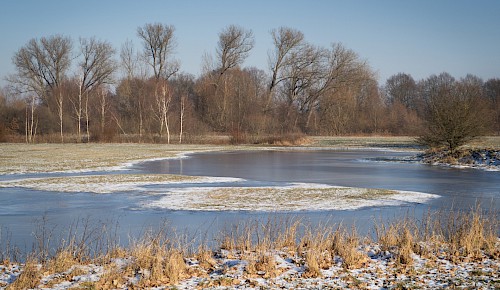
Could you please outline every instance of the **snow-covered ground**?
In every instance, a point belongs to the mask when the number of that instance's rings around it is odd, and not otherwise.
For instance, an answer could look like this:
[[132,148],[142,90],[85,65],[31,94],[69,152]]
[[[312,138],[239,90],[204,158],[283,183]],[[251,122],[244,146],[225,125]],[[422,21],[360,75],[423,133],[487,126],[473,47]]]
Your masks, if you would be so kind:
[[500,150],[486,149],[482,149],[480,150],[463,150],[456,153],[456,157],[448,156],[447,152],[433,152],[421,154],[415,157],[416,161],[439,166],[446,166],[456,168],[469,168],[480,169],[490,171],[500,171]]
[[146,186],[155,185],[196,184],[200,183],[207,184],[213,183],[236,182],[241,180],[237,178],[213,177],[200,177],[162,174],[106,174],[102,175],[68,176],[64,177],[34,178],[19,179],[0,181],[0,187],[20,187],[38,190],[60,192],[82,192],[103,194],[117,192],[142,191],[147,191]]
[[[482,259],[471,260],[466,258],[453,261],[444,255],[424,257],[416,254],[412,254],[413,263],[406,265],[399,264],[392,253],[381,250],[379,244],[368,244],[357,247],[362,256],[360,267],[345,268],[342,257],[334,256],[320,270],[319,275],[308,275],[308,265],[302,255],[283,250],[265,253],[269,258],[267,269],[250,271],[251,264],[263,258],[254,252],[245,252],[221,250],[216,251],[208,263],[202,263],[195,257],[185,258],[187,276],[184,275],[176,285],[163,284],[159,282],[152,282],[150,289],[214,289],[376,289],[498,289],[500,285],[500,260],[484,256]],[[74,288],[83,289],[95,289],[95,283],[102,279],[108,279],[110,268],[102,265],[88,264],[76,264],[63,272],[43,275],[36,289],[49,289],[58,290]],[[113,289],[137,289],[138,280],[147,280],[151,272],[141,271],[127,275],[125,270],[119,278],[109,282]],[[0,264],[0,289],[4,289],[16,279],[23,270],[23,265],[7,263]],[[118,272],[133,261],[129,258],[115,258],[111,263],[116,266]]]
[[80,172],[120,170],[126,168],[132,164],[145,161],[173,158],[182,158],[193,152],[199,152],[225,150],[227,147],[220,146],[198,145],[169,145],[147,144],[125,144],[120,144],[4,144],[0,145],[0,154],[2,162],[0,166],[0,174],[5,175],[31,173],[51,173],[55,172],[76,173]]
[[156,193],[163,197],[142,206],[148,208],[157,208],[177,210],[201,210],[218,211],[222,210],[255,211],[311,211],[334,210],[351,210],[373,206],[395,206],[407,203],[424,203],[439,196],[436,195],[416,192],[344,187],[340,187],[318,184],[295,183],[288,186],[266,187],[196,187],[177,189],[164,193]]

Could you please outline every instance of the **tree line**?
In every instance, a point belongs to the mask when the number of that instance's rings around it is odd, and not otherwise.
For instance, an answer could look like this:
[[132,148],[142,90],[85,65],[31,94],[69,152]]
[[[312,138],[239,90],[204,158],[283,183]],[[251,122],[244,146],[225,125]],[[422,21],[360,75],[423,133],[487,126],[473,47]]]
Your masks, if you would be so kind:
[[[457,80],[446,72],[420,80],[414,80],[411,75],[404,73],[393,75],[382,85],[378,83],[375,72],[357,53],[340,43],[334,43],[329,47],[321,47],[307,41],[301,31],[287,27],[274,28],[270,33],[273,43],[268,54],[268,70],[242,66],[256,44],[252,31],[236,25],[230,25],[221,30],[212,54],[205,55],[201,64],[202,72],[198,77],[182,72],[180,61],[175,58],[176,42],[174,26],[154,22],[137,28],[136,35],[143,47],[136,48],[131,41],[125,42],[118,51],[107,41],[94,38],[79,38],[77,42],[66,36],[56,35],[32,39],[17,51],[12,58],[16,72],[6,78],[9,85],[0,91],[0,141],[46,142],[134,141],[175,143],[194,142],[199,136],[212,135],[230,136],[232,142],[272,142],[273,139],[305,135],[385,134],[400,135],[421,135],[421,139],[429,144],[444,144],[452,147],[455,137],[500,132],[500,79],[483,80],[471,74]],[[446,141],[432,138],[443,133],[443,127],[451,134]]]

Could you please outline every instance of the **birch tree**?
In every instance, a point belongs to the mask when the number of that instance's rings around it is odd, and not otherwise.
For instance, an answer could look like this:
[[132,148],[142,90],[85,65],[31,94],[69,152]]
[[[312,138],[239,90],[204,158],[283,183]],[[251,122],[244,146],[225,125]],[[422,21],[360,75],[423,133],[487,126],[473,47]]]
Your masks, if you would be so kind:
[[154,87],[155,103],[156,108],[152,108],[159,123],[159,134],[161,138],[163,131],[164,127],[167,134],[167,143],[170,144],[170,131],[168,119],[169,111],[172,98],[172,91],[169,85],[166,80],[162,80],[158,81],[155,81]]
[[[110,105],[108,99],[109,91],[105,86],[101,86],[96,89],[96,92],[98,97],[98,101],[100,125],[100,131],[103,132],[105,131],[106,117],[106,113]],[[89,126],[88,122],[87,124],[87,128]],[[86,114],[88,115],[88,110]],[[88,108],[88,106],[85,107]]]

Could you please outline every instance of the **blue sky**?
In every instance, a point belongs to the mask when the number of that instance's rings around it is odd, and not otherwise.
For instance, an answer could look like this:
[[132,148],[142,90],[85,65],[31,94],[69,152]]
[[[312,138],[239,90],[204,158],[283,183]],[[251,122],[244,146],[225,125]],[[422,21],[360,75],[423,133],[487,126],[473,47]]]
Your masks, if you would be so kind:
[[137,27],[150,23],[158,22],[176,26],[177,47],[175,57],[181,61],[181,70],[196,75],[200,72],[203,53],[214,53],[219,31],[232,23],[254,31],[256,44],[245,64],[267,70],[267,54],[272,45],[269,31],[280,26],[288,26],[301,30],[309,42],[326,47],[337,41],[358,53],[377,72],[382,85],[388,77],[399,72],[410,73],[416,80],[446,71],[458,78],[470,73],[486,79],[500,76],[500,1],[494,0],[469,1],[455,0],[426,0],[412,1],[390,0],[367,1],[355,0],[336,1],[332,0],[301,1],[297,0],[212,1],[204,0],[165,1],[97,0],[2,0],[0,7],[0,85],[7,84],[3,79],[14,71],[11,59],[14,53],[31,39],[56,34],[70,36],[76,44],[79,37],[93,37],[109,41],[118,50],[125,41],[132,40],[139,46],[136,34]]

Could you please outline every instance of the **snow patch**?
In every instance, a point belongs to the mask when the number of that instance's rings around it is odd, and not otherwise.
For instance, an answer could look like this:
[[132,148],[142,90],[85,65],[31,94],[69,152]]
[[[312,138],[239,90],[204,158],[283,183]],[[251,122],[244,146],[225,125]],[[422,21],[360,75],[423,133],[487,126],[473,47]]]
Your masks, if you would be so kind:
[[195,187],[171,189],[162,194],[156,193],[158,195],[163,195],[159,199],[143,203],[142,208],[200,211],[315,211],[342,210],[353,210],[366,207],[381,206],[396,206],[408,203],[424,203],[439,197],[438,195],[418,192],[404,191],[393,191],[374,189],[341,187],[318,184],[312,184],[296,183],[289,186],[265,187]]

